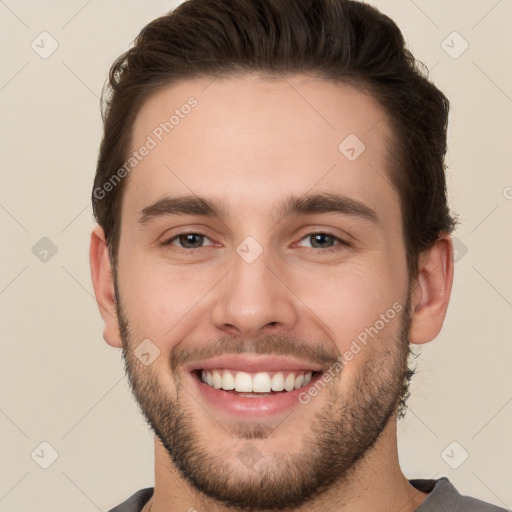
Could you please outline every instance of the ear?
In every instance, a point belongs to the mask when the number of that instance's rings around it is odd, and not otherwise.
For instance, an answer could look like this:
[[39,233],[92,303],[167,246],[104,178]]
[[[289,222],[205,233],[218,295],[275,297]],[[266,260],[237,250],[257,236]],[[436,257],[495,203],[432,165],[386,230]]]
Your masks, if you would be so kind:
[[454,268],[453,243],[450,235],[443,235],[431,249],[420,255],[419,262],[419,273],[413,288],[411,303],[412,303],[412,323],[409,338],[411,343],[416,344],[426,343],[434,339],[439,333],[443,324],[448,306],[453,282]]
[[102,317],[105,325],[103,336],[106,342],[111,346],[121,348],[122,344],[119,328],[115,303],[113,276],[107,245],[103,229],[98,225],[91,234],[90,249],[90,254],[89,252],[91,273],[95,296]]

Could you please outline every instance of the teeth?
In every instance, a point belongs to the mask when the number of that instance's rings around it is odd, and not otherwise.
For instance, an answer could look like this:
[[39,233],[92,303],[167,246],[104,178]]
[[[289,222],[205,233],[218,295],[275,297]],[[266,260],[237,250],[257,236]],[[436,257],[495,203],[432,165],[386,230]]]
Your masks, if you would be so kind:
[[311,380],[312,376],[312,372],[277,372],[272,376],[266,372],[260,372],[252,376],[248,373],[244,372],[233,372],[229,370],[203,370],[201,373],[201,381],[216,389],[222,389],[227,391],[232,390],[243,393],[270,393],[270,391],[291,391],[307,385]]
[[272,378],[272,384],[271,389],[274,391],[283,391],[284,389],[284,377],[282,372],[277,372]]
[[285,380],[284,386],[286,391],[292,391],[295,387],[295,374],[293,373],[289,373]]
[[260,372],[255,375],[253,379],[252,390],[254,392],[269,393],[271,389],[272,380],[268,374],[263,372]]
[[237,372],[235,379],[235,390],[238,392],[252,392],[253,390],[252,380],[251,376],[247,373],[243,372]]
[[235,379],[231,372],[227,371],[224,371],[222,381],[222,389],[227,390],[231,390],[235,389]]
[[214,370],[212,374],[213,385],[215,389],[220,389],[222,386],[222,377],[218,370]]

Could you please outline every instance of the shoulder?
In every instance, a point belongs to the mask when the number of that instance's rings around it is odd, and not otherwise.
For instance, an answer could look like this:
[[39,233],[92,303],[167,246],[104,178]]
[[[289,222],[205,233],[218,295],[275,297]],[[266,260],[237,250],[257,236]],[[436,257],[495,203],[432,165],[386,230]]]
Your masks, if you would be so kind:
[[430,493],[427,497],[415,512],[493,512],[507,512],[507,510],[472,497],[461,495],[447,478],[444,477],[437,480],[410,480],[411,485],[418,489]]
[[154,487],[148,487],[150,488],[145,488],[138,491],[125,501],[109,511],[110,512],[141,512],[142,509],[152,496],[154,491]]

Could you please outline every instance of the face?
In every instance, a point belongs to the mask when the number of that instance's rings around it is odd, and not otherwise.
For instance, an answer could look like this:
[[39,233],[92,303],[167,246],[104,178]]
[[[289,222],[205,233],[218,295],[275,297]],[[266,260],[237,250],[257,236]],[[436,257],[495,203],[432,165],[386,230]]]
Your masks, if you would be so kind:
[[[129,175],[124,192],[116,287],[117,306],[125,361],[132,388],[142,410],[176,468],[194,488],[217,501],[243,509],[279,509],[296,506],[327,490],[363,461],[390,422],[403,395],[407,372],[409,289],[398,194],[389,181],[390,132],[383,109],[372,98],[351,87],[298,76],[282,80],[247,75],[211,81],[191,80],[159,91],[144,104],[135,121],[132,148],[151,147]],[[175,113],[172,126],[163,124]]]

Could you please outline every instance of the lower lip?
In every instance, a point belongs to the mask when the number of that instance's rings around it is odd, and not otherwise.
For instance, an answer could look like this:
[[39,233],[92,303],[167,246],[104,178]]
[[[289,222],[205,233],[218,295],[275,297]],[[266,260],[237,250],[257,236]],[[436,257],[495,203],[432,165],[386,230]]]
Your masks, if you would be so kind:
[[236,393],[214,388],[202,382],[199,378],[192,374],[190,374],[203,398],[207,402],[217,408],[231,415],[242,417],[248,416],[255,417],[267,417],[286,412],[300,404],[299,395],[307,391],[321,377],[320,373],[314,375],[312,379],[307,385],[295,390],[288,392],[282,392],[260,397],[244,397]]

